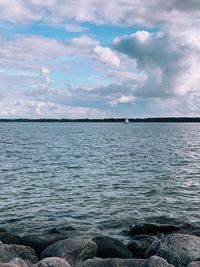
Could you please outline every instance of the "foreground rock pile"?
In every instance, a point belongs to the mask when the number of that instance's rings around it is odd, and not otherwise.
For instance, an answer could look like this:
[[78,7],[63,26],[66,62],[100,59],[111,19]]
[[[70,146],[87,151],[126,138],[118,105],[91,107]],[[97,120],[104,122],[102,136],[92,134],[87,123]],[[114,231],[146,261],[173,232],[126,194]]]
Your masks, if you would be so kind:
[[55,231],[47,234],[39,235],[27,235],[22,237],[13,235],[0,227],[0,267],[174,267],[200,267],[200,230],[189,224],[185,224],[180,226],[151,224],[140,224],[132,227],[129,232],[130,242],[125,245],[120,241],[111,237],[105,236],[99,236],[92,239],[74,239],[70,238],[65,234]]

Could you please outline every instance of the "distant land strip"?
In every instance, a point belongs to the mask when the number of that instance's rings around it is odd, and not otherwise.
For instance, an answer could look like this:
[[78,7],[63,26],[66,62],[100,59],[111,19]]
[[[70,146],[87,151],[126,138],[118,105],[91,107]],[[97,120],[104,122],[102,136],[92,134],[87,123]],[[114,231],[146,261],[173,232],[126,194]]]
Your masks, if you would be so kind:
[[[36,119],[24,119],[20,118],[16,119],[2,119],[4,118],[0,119],[0,122],[100,122],[98,123],[105,122],[120,122],[120,123],[124,122],[126,118],[113,118],[95,119],[87,119],[89,118],[83,119],[50,119],[46,118]],[[139,122],[155,123],[156,122],[163,122],[170,123],[168,122],[177,123],[185,123],[183,122],[192,123],[199,123],[200,121],[200,117],[156,117],[154,118],[128,118],[128,119],[130,123]]]

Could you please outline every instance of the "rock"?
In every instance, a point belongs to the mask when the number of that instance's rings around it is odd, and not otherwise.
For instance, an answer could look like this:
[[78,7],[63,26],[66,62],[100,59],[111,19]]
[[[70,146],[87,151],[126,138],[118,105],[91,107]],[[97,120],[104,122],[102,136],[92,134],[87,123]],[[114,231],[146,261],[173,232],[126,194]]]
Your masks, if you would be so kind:
[[180,267],[186,266],[191,262],[197,260],[200,256],[200,237],[195,237],[197,236],[183,234],[175,233],[176,234],[171,234],[168,236],[155,243],[155,245],[150,248],[148,252],[149,255],[153,255],[151,254],[154,253],[159,256],[165,259],[170,263],[174,264],[175,266]]
[[28,264],[32,263],[36,263],[38,260],[34,250],[32,248],[24,246],[18,245],[14,245],[2,244],[1,242],[0,247],[0,262],[3,263],[7,263],[11,261],[16,258],[19,258],[23,260]]
[[131,258],[132,256],[131,252],[129,250],[123,243],[116,239],[106,236],[98,236],[100,237],[93,238],[92,241],[93,241],[97,244],[97,248],[96,257],[105,258]]
[[97,247],[96,243],[91,240],[87,239],[64,239],[66,240],[61,240],[55,243],[48,247],[42,252],[41,257],[41,258],[54,257],[58,257],[62,258],[68,262],[72,265],[75,263],[79,262],[84,261],[95,256],[96,255]]
[[40,235],[27,235],[22,237],[21,240],[20,244],[23,245],[28,246],[33,248],[39,257],[43,250],[52,244],[60,240],[66,239],[67,238],[66,235],[60,234],[42,234]]
[[27,262],[25,262],[22,260],[18,258],[15,258],[15,259],[7,263],[0,263],[0,267],[28,267],[26,263]]
[[5,228],[1,227],[0,228],[0,233],[6,233],[7,231]]
[[127,246],[130,251],[131,251],[132,255],[132,257],[137,258],[145,258],[147,257],[146,253],[148,249],[152,246],[152,244],[158,240],[159,239],[153,236],[135,236],[135,240],[131,241]]
[[13,235],[7,232],[0,232],[0,241],[1,241],[5,244],[20,244],[20,237],[16,235]]
[[48,230],[47,234],[61,234],[61,231],[55,228],[51,228],[53,229]]
[[149,259],[121,259],[117,258],[107,259],[91,259],[81,263],[77,264],[76,267],[174,267],[165,260],[159,257],[155,256],[154,256]]
[[200,267],[200,261],[194,261],[196,262],[192,262],[188,265],[186,266],[189,267]]
[[70,267],[71,265],[63,259],[56,257],[48,257],[50,258],[46,258],[42,260],[35,265],[35,267]]
[[196,229],[191,232],[192,235],[200,237],[200,229]]
[[173,225],[155,224],[143,223],[145,224],[139,224],[132,227],[129,232],[129,235],[133,236],[140,235],[155,235],[163,233],[164,234],[168,234],[170,233],[179,231],[181,229],[178,227]]

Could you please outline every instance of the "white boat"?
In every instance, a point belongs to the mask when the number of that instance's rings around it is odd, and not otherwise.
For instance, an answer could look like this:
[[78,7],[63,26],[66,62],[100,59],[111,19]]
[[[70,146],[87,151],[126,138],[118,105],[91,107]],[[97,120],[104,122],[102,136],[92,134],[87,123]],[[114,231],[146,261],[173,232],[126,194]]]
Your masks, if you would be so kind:
[[129,124],[129,120],[126,118],[124,122],[125,124]]

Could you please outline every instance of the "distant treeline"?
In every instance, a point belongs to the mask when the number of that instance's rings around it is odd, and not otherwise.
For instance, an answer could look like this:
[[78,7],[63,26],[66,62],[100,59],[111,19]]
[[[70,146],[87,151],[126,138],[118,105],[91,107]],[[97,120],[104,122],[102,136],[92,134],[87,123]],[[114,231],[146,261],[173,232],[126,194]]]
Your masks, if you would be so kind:
[[[0,119],[0,122],[124,122],[125,120],[125,118],[115,118],[95,119],[51,119],[44,118],[38,119],[22,119],[18,118],[20,119]],[[200,122],[200,117],[166,117],[162,118],[128,118],[129,120],[129,122],[150,122],[148,123],[157,122],[178,122],[182,123],[187,122]]]

